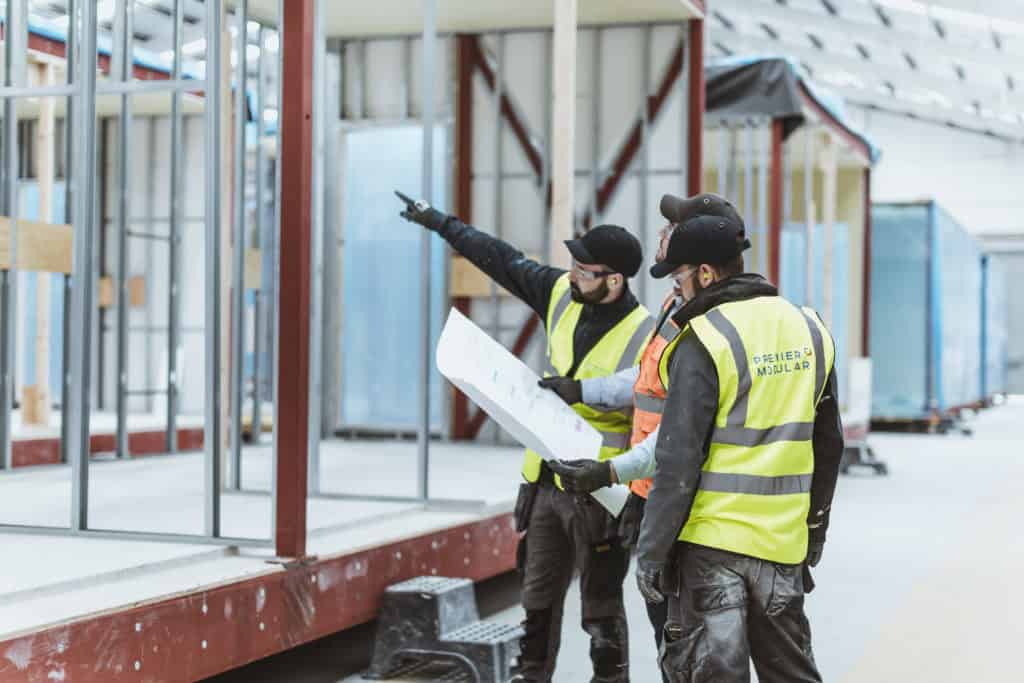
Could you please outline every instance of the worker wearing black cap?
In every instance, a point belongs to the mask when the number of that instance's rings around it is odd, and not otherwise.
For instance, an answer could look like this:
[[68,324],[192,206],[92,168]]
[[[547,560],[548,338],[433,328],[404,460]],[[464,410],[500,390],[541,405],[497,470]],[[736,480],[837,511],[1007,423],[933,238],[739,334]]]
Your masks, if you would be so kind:
[[803,610],[803,595],[813,587],[807,567],[820,562],[843,445],[835,385],[833,340],[815,312],[788,303],[762,276],[743,273],[742,253],[749,245],[742,222],[723,216],[698,215],[674,228],[663,258],[650,270],[654,277],[671,276],[684,305],[672,315],[679,329],[658,360],[659,377],[668,391],[654,451],[635,448],[607,467],[573,463],[568,469],[555,465],[573,490],[586,491],[641,476],[654,476],[637,543],[637,580],[646,601],[661,604],[669,593],[669,616],[661,658],[663,674],[671,681],[749,681],[749,662],[752,658],[760,681],[821,681],[812,656],[809,625]]
[[[453,248],[543,318],[547,335],[548,374],[579,379],[605,375],[636,365],[655,323],[630,290],[627,280],[637,274],[643,260],[640,242],[621,226],[601,225],[565,243],[574,260],[570,271],[540,264],[525,257],[519,250],[423,203],[409,201],[401,216],[440,234]],[[560,644],[564,599],[576,568],[580,570],[583,628],[591,637],[592,682],[628,682],[628,636],[622,589],[629,563],[629,553],[618,533],[617,521],[589,497],[578,498],[562,490],[560,482],[536,453],[527,451],[523,467],[524,480],[516,506],[516,528],[525,532],[517,553],[526,618],[513,682],[550,682]],[[616,457],[628,447],[631,419],[626,411],[592,408],[576,396],[568,401],[602,436],[601,460]]]

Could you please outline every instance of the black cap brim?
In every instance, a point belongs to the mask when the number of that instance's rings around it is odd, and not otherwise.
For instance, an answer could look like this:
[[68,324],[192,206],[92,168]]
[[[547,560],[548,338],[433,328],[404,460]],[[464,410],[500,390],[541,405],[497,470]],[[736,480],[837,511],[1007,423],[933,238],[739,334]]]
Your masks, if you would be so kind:
[[574,259],[579,263],[590,265],[597,265],[594,258],[584,245],[581,239],[565,240],[564,243]]
[[653,265],[649,271],[650,275],[656,279],[661,279],[669,275],[681,266],[683,264],[674,264],[666,261],[662,261]]

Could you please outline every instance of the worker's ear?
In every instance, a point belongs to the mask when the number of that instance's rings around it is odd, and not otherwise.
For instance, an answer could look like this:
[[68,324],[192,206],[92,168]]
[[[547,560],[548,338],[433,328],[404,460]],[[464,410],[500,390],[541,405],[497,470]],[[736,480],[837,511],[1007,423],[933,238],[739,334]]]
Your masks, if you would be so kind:
[[698,271],[698,277],[702,286],[706,287],[709,286],[715,282],[717,278],[717,272],[713,267],[707,264],[700,264]]

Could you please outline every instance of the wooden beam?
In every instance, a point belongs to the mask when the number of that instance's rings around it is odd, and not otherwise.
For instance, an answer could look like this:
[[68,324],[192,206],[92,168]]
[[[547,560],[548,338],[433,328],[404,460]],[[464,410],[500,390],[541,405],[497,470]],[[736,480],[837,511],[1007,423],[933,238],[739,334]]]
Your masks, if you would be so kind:
[[569,268],[570,258],[562,242],[573,237],[575,228],[575,205],[574,201],[575,167],[574,147],[575,143],[577,36],[577,0],[554,0],[553,60],[552,125],[551,155],[552,201],[550,218],[551,224],[549,247],[551,266]]
[[823,173],[823,190],[822,205],[824,241],[823,248],[823,306],[822,315],[826,325],[833,327],[833,288],[832,283],[833,263],[833,233],[836,220],[837,206],[838,156],[838,145],[832,134],[826,134],[825,143],[821,151],[821,165]]
[[275,515],[275,548],[280,557],[303,557],[306,553],[307,522],[306,518],[309,409],[313,144],[312,112],[313,106],[313,66],[314,0],[290,0],[284,7],[281,51],[283,60],[280,167],[281,173],[279,254],[280,262],[280,286],[278,290],[280,319],[278,378],[278,399],[275,404],[274,422],[278,437],[276,465],[277,491]]
[[[129,296],[129,308],[143,308],[146,303],[146,289],[145,276],[137,275],[127,278],[127,285]],[[114,282],[112,276],[104,276],[98,279],[97,304],[99,308],[112,308],[116,303]]]
[[778,285],[780,281],[781,269],[781,237],[783,218],[783,132],[783,121],[779,119],[774,119],[771,126],[770,178],[769,193],[770,197],[769,234],[769,277],[772,282]]
[[[51,406],[49,394],[51,277],[48,272],[36,273],[35,307],[36,311],[35,346],[35,376],[31,378],[24,388],[23,423],[33,425],[49,425]],[[55,149],[56,99],[45,97],[39,100],[38,120],[35,145],[37,155],[36,164],[39,199],[38,219],[48,224],[52,222],[53,187],[55,174]],[[48,62],[34,64],[39,85],[46,88],[56,82],[54,64]]]
[[[70,225],[54,224],[18,219],[17,224],[17,239],[18,245],[16,270],[25,271],[70,274],[72,265],[72,234]],[[10,269],[9,237],[11,220],[0,215],[0,270]]]
[[262,254],[260,249],[251,248],[246,250],[243,281],[245,290],[260,290],[262,287]]
[[870,328],[871,316],[870,312],[872,265],[872,224],[871,201],[871,167],[866,167],[863,172],[864,224],[862,264],[863,281],[862,286],[862,310],[861,327],[862,337],[861,356],[870,358]]

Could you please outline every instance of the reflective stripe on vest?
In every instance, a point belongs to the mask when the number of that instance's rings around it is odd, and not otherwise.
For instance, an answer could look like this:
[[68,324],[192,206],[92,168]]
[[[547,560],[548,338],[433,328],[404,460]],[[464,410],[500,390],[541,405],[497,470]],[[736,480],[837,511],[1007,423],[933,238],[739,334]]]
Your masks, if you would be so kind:
[[[686,331],[695,333],[715,364],[719,380],[719,405],[709,451],[687,523],[679,536],[680,540],[786,564],[797,564],[805,558],[807,543],[806,517],[810,504],[810,491],[813,478],[813,425],[815,410],[834,360],[834,343],[815,313],[797,307],[779,297],[759,297],[751,300],[724,304],[692,320]],[[660,365],[662,379],[667,382],[669,357],[678,347],[678,338],[667,348]]]
[[[565,375],[577,364],[573,377],[579,380],[604,376],[629,368],[638,362],[639,356],[654,328],[654,321],[644,306],[638,306],[602,336],[590,351],[576,364],[573,358],[573,339],[583,305],[572,300],[568,274],[564,274],[556,283],[552,291],[546,323],[548,356],[546,376]],[[598,458],[603,460],[622,453],[628,446],[631,426],[631,410],[602,412],[579,402],[572,408],[601,433],[602,442]],[[528,450],[523,465],[523,476],[528,481],[536,481],[540,474],[541,460],[538,454]]]
[[767,476],[711,472],[702,472],[699,490],[729,493],[760,495],[784,495],[806,493],[810,491],[812,480],[812,474],[795,475]]
[[634,393],[634,407],[638,410],[654,413],[661,414],[663,411],[665,399],[641,393]]

